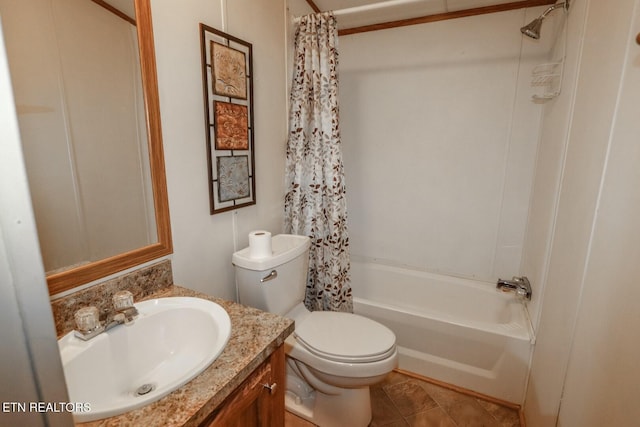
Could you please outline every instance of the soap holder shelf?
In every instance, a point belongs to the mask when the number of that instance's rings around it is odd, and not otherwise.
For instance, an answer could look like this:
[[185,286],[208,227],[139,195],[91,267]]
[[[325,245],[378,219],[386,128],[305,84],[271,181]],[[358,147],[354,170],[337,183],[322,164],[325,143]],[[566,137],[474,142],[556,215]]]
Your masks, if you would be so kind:
[[540,64],[533,68],[532,73],[531,86],[537,89],[538,93],[534,94],[531,98],[535,101],[542,101],[554,98],[560,94],[564,65],[564,60],[560,61]]

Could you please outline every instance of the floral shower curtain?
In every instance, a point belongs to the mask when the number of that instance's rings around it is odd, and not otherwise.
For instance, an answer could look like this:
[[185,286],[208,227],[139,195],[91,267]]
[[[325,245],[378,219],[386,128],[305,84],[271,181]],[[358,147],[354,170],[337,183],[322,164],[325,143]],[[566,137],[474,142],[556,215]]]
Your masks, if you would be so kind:
[[343,165],[340,144],[338,100],[338,80],[337,27],[335,18],[331,12],[303,16],[296,31],[294,61],[294,72],[290,98],[289,136],[286,153],[285,230],[289,233],[311,236],[311,245],[308,278],[305,303],[310,310],[351,311],[353,306],[349,274],[349,246]]

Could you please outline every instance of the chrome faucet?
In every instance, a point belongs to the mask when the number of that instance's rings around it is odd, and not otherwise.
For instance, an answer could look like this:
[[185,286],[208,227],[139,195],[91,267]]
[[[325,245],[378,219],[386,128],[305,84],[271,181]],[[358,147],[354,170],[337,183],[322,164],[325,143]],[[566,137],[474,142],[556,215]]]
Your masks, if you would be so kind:
[[496,286],[497,289],[506,292],[515,292],[518,297],[528,300],[531,300],[532,294],[532,290],[530,282],[526,276],[518,277],[514,276],[512,280],[498,279]]
[[139,312],[133,304],[133,297],[130,291],[120,291],[114,295],[113,300],[114,310],[106,313],[105,320],[101,322],[98,309],[93,306],[81,308],[75,313],[75,317],[77,328],[74,332],[75,336],[85,341],[87,341],[102,333],[107,331],[118,325],[132,323]]
[[108,313],[104,322],[104,331],[107,331],[112,328],[119,325],[124,324],[129,324],[133,322],[135,318],[138,314],[138,310],[133,306],[127,308],[116,310],[113,312]]

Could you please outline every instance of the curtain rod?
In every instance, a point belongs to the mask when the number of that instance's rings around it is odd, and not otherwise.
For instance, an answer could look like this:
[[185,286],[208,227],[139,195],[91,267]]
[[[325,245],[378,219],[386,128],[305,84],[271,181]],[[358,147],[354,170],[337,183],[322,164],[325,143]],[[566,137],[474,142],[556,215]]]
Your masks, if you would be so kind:
[[[533,7],[554,4],[557,0],[518,0],[507,3],[454,11],[399,20],[367,25],[339,30],[337,35],[342,36],[359,33],[427,23],[439,21],[507,11],[517,9]],[[405,4],[416,3],[425,0],[391,0],[387,1],[368,5],[342,9],[334,11],[334,15],[340,15],[384,8],[385,7]],[[294,17],[293,24],[298,24],[301,17]]]
[[[389,0],[376,3],[335,10],[333,12],[334,16],[348,15],[350,14],[366,12],[375,10],[382,9],[389,7],[399,6],[417,3],[424,3],[426,0]],[[295,23],[299,22],[301,17],[297,17],[293,19]]]

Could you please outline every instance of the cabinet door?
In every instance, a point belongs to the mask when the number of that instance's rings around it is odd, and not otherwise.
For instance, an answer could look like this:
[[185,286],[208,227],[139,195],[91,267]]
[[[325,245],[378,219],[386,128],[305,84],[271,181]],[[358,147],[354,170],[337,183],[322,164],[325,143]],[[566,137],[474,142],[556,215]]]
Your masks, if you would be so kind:
[[261,365],[224,401],[222,405],[207,418],[200,427],[216,427],[220,426],[229,427],[284,427],[284,392],[285,388],[284,379],[284,347],[281,346]]

